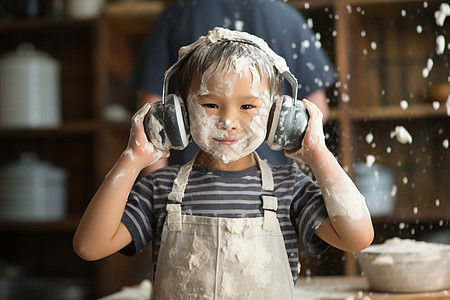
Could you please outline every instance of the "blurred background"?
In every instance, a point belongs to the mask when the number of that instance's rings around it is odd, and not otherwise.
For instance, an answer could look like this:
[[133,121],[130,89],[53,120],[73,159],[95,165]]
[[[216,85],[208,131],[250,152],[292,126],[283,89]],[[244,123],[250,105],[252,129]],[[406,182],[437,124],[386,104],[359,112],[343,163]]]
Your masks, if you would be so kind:
[[[164,8],[174,1],[38,0],[0,0],[0,299],[29,299],[43,295],[43,299],[91,299],[117,292],[124,286],[134,285],[151,276],[150,248],[132,258],[116,254],[97,262],[86,262],[77,257],[72,248],[72,237],[82,213],[105,175],[126,146],[131,116],[136,109],[137,93],[129,87],[129,78],[143,40]],[[448,3],[444,1],[332,0],[297,1],[286,1],[300,11],[315,34],[315,46],[322,47],[337,69],[339,79],[327,92],[327,102],[332,110],[325,127],[327,144],[366,197],[375,227],[375,244],[394,237],[450,243],[450,67],[450,21]],[[360,274],[360,270],[351,255],[332,248],[318,258],[308,256],[300,244],[301,276]]]

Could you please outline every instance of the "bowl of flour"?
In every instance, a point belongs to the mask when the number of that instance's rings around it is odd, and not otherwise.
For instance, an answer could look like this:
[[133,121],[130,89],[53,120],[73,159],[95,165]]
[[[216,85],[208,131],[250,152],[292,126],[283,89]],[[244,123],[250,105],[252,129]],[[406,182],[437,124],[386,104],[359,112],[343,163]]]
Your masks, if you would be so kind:
[[425,292],[444,290],[450,288],[450,245],[426,242],[407,239],[394,238],[385,241],[383,244],[372,245],[362,251],[355,254],[363,272],[367,279],[371,290],[377,292],[393,292],[402,293]]

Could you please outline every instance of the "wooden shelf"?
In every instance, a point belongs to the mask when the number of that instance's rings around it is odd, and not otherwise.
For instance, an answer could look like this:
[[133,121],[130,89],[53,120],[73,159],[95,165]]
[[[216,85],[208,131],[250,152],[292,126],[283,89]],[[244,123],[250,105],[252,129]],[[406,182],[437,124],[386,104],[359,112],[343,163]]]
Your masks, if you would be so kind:
[[35,233],[39,232],[46,233],[73,233],[77,227],[81,217],[78,215],[72,215],[62,220],[48,221],[0,221],[0,233]]
[[147,2],[143,1],[135,2],[116,2],[107,4],[104,11],[104,16],[110,20],[118,18],[129,18],[146,17],[144,18],[152,17],[156,18],[162,12],[165,7],[164,2],[160,1],[149,1]]
[[[353,121],[377,121],[390,120],[428,118],[433,118],[448,117],[444,102],[443,102],[437,110],[433,108],[431,103],[425,103],[423,104],[415,104],[409,105],[407,109],[403,109],[399,106],[385,106],[373,107],[351,108],[346,112]],[[337,108],[332,108],[330,111],[330,120],[337,121],[342,118],[343,112]]]
[[377,120],[392,120],[401,119],[416,118],[439,117],[446,117],[447,113],[445,108],[445,104],[441,104],[440,108],[437,111],[433,108],[431,103],[427,104],[415,104],[409,105],[407,109],[403,109],[399,106],[387,106],[373,107],[359,108],[361,109],[354,108],[350,111],[350,115],[352,119],[356,121]]
[[59,18],[36,18],[34,19],[5,20],[0,21],[0,34],[6,33],[11,34],[19,32],[30,31],[43,31],[47,32],[58,31],[63,31],[69,28],[88,28],[94,24],[99,21],[96,19],[81,19]]
[[148,33],[151,27],[163,10],[166,5],[161,1],[151,1],[147,2],[143,1],[138,2],[135,1],[131,2],[118,2],[107,4],[102,17],[108,22],[108,26],[115,29],[113,30],[117,33],[121,33],[127,36],[137,36],[141,37]]
[[450,226],[450,216],[443,212],[440,214],[432,213],[428,213],[413,215],[414,214],[404,215],[380,216],[376,216],[372,218],[373,222],[376,224],[388,224],[411,223],[417,223],[418,221],[421,223],[437,223],[442,222],[446,227]]
[[348,0],[344,1],[338,0],[316,0],[312,1],[298,0],[289,0],[289,4],[299,9],[304,9],[305,6],[314,8],[327,6],[346,5],[376,5],[383,4],[404,3],[423,3],[423,0]]
[[99,128],[99,121],[75,121],[71,122],[65,123],[61,126],[57,128],[38,128],[16,129],[0,129],[0,137],[6,137],[23,138],[29,136],[60,136],[75,135],[92,134],[96,132]]

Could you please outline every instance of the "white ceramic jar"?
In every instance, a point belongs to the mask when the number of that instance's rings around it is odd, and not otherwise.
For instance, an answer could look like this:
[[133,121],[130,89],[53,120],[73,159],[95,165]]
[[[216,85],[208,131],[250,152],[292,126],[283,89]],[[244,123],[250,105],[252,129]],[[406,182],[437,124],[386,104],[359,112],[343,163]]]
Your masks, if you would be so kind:
[[60,126],[61,122],[60,85],[60,67],[58,62],[47,54],[36,50],[32,44],[24,43],[18,46],[17,51],[5,54],[0,60],[0,128],[52,128]]
[[105,4],[105,0],[69,0],[68,3],[67,12],[70,17],[77,18],[92,18],[98,16],[101,12]]
[[0,219],[6,221],[41,221],[56,220],[64,218],[66,214],[66,187],[67,171],[61,168],[39,160],[36,154],[32,153],[23,153],[19,161],[13,162],[0,168]]

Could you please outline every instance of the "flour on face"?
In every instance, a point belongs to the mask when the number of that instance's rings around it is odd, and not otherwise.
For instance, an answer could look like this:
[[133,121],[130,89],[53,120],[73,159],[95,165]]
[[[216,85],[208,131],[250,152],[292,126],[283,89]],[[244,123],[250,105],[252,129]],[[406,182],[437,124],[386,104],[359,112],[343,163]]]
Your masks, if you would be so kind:
[[[191,122],[191,136],[201,149],[224,163],[229,163],[237,160],[255,151],[264,141],[266,134],[266,128],[271,102],[265,77],[261,77],[257,69],[245,59],[242,58],[232,64],[232,68],[225,67],[220,63],[206,71],[202,76],[200,86],[197,91],[190,94],[188,98],[188,111]],[[244,104],[249,104],[253,101],[259,101],[263,103],[257,108],[253,108],[247,111],[237,110],[235,115],[228,113],[222,113],[222,107],[217,107],[217,114],[208,114],[204,107],[198,103],[201,97],[219,97],[228,102],[224,106],[223,110],[228,110],[229,105],[235,107],[242,104],[235,99],[244,96],[252,100]],[[232,143],[227,143],[223,140],[232,140]]]

